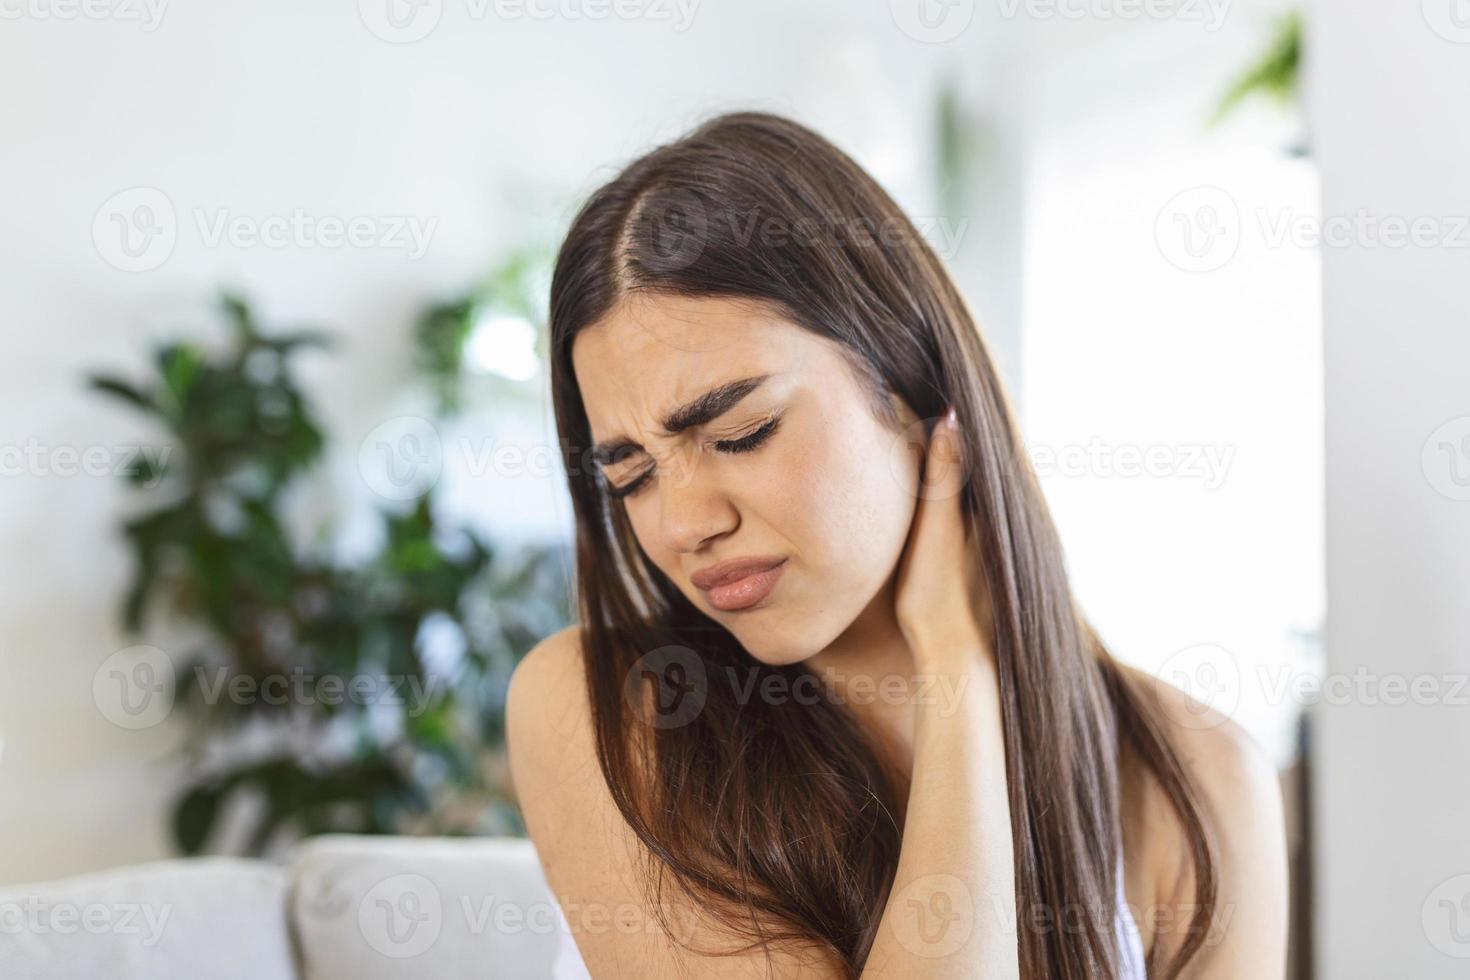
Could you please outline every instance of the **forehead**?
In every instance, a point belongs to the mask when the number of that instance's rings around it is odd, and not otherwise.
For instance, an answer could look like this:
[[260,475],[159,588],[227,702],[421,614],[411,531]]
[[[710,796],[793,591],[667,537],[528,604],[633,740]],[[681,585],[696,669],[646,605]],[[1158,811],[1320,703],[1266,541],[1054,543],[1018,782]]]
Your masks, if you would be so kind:
[[745,300],[706,297],[692,298],[643,294],[622,303],[601,320],[581,331],[573,342],[571,361],[594,434],[605,437],[609,430],[636,423],[649,423],[670,409],[724,382],[764,374],[793,374],[809,359],[820,340],[762,304]]

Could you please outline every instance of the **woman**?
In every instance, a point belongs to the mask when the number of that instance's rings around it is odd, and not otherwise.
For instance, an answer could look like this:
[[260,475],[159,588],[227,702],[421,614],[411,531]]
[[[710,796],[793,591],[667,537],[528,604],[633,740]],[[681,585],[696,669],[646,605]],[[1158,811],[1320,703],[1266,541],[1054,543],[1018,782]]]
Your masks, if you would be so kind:
[[511,764],[528,827],[576,942],[563,964],[598,977],[1098,978],[1283,976],[1285,953],[1285,850],[1275,773],[1234,723],[1110,658],[1075,607],[1063,569],[1062,553],[997,376],[963,300],[915,228],[868,174],[819,135],[779,116],[747,112],[720,116],[634,162],[593,194],[574,220],[557,260],[550,303],[553,399],[575,513],[581,623],[542,642],[515,672],[508,709]]

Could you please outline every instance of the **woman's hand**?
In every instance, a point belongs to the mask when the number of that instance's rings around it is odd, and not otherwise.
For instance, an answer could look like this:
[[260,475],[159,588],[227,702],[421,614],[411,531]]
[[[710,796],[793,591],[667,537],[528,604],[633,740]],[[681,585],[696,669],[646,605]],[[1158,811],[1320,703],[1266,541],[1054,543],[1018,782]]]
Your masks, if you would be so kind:
[[960,439],[953,407],[935,426],[925,449],[917,489],[918,505],[898,570],[895,605],[898,623],[919,667],[945,667],[978,660],[994,664],[993,610],[980,565],[977,543],[968,532],[962,492],[973,468]]
[[[918,506],[898,571],[895,611],[918,672],[954,680],[960,696],[946,706],[932,699],[918,699],[914,710],[912,769],[900,854],[892,888],[862,980],[958,980],[1019,980],[1021,973],[1016,911],[1015,854],[1009,797],[1003,716],[993,641],[993,615],[979,563],[978,535],[968,534],[962,493],[970,473],[951,411],[928,438],[917,488]],[[941,912],[949,925],[935,928]]]

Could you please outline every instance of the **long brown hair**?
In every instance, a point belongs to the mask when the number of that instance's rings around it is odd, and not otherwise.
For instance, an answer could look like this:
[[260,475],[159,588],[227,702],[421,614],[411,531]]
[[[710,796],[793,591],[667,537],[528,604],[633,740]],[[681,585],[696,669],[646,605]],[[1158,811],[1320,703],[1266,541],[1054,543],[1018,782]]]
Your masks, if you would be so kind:
[[[837,342],[875,392],[896,393],[922,419],[935,419],[954,404],[972,467],[962,500],[992,601],[1014,842],[1018,924],[1030,923],[1037,909],[1117,911],[1120,739],[1126,739],[1160,782],[1192,842],[1197,908],[1185,946],[1163,975],[1173,977],[1202,944],[1217,892],[1212,839],[1195,789],[1165,738],[1160,711],[1105,650],[1074,605],[1053,524],[976,323],[934,252],[891,198],[857,164],[817,133],[778,115],[738,111],[719,116],[637,159],[592,194],[574,219],[555,263],[550,306],[552,396],[574,508],[581,634],[599,761],[614,802],[649,852],[650,887],[657,892],[668,878],[756,945],[785,939],[820,944],[836,953],[853,977],[861,972],[894,879],[902,834],[902,791],[855,720],[839,706],[819,700],[740,698],[734,679],[758,670],[795,684],[806,668],[761,666],[650,562],[589,459],[590,430],[570,359],[573,339],[633,292],[762,301],[805,329]],[[1117,978],[1119,953],[1111,917],[1084,915],[1064,928],[1019,928],[1021,974],[1051,980]],[[658,670],[641,671],[651,650],[694,655],[701,709],[675,727],[646,723],[629,678],[664,683]]]

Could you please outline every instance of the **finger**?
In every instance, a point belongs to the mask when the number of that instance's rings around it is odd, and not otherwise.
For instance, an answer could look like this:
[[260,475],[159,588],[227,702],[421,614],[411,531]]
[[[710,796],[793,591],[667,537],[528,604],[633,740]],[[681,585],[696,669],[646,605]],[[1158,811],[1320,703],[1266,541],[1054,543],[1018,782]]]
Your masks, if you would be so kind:
[[900,622],[916,647],[968,648],[972,636],[983,640],[989,633],[979,627],[981,617],[976,607],[978,572],[972,560],[962,491],[970,475],[969,456],[952,408],[932,429],[923,457],[917,490],[918,502],[910,541],[903,564],[906,589],[900,597]]
[[951,406],[945,415],[936,423],[930,436],[920,475],[918,494],[922,503],[948,502],[953,508],[921,508],[926,509],[952,509],[958,512],[960,494],[968,477],[967,459],[959,432],[955,409]]
[[913,548],[936,562],[948,563],[957,554],[964,540],[961,492],[967,476],[964,453],[953,408],[933,426],[923,458],[916,493],[918,501],[912,534]]

